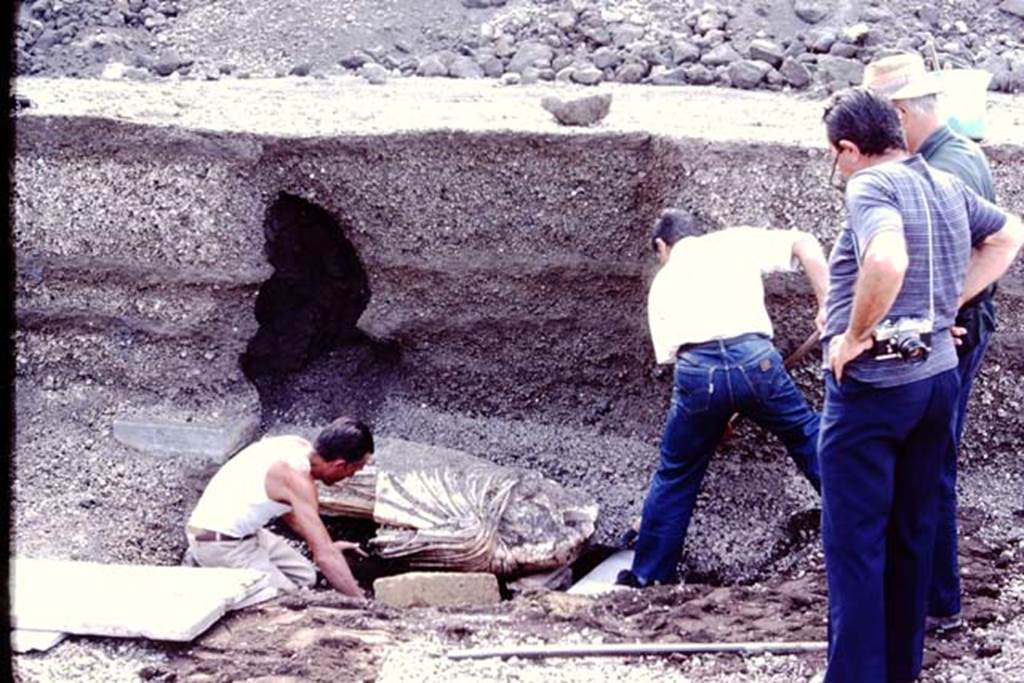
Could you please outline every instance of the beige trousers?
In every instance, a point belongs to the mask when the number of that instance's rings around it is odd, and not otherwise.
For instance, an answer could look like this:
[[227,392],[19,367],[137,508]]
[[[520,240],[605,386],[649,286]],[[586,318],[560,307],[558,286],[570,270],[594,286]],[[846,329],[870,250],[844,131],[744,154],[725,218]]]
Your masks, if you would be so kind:
[[314,586],[316,579],[316,570],[313,564],[283,538],[265,529],[260,529],[255,536],[239,541],[197,541],[189,535],[189,554],[198,566],[255,569],[268,573],[270,580],[270,585],[238,604],[235,608],[247,606],[273,598],[279,593]]

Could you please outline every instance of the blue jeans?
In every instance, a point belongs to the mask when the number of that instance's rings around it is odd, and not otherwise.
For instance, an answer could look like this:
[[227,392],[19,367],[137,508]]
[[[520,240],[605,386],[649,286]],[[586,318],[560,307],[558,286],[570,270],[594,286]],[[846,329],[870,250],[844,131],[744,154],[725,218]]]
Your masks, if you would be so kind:
[[829,598],[829,658],[825,681],[829,683],[881,683],[914,680],[921,671],[926,600],[931,570],[939,504],[939,483],[942,454],[954,447],[954,415],[960,380],[956,369],[932,377],[892,388],[877,388],[847,377],[838,385],[830,371],[825,373],[826,394],[821,423],[820,460],[822,479],[822,530]]
[[766,336],[727,344],[720,342],[681,353],[676,361],[673,394],[661,443],[661,459],[645,502],[632,570],[641,583],[677,581],[677,569],[691,516],[707,466],[731,416],[737,412],[749,417],[782,440],[792,458],[817,491],[821,489],[817,453],[819,417],[812,411],[784,368],[781,356]]
[[951,449],[943,459],[941,467],[939,514],[931,582],[928,597],[928,614],[937,617],[945,617],[957,614],[961,611],[961,593],[958,556],[957,527],[957,457],[965,423],[967,406],[974,379],[980,367],[991,337],[992,332],[986,327],[981,327],[978,344],[960,358],[959,365],[960,388],[954,425],[957,448]]

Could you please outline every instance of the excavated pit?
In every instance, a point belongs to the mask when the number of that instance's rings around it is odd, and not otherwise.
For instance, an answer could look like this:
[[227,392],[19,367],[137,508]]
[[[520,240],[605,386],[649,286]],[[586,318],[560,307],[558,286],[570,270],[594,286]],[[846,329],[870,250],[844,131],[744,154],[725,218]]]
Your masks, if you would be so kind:
[[[371,421],[378,434],[468,452],[500,464],[523,466],[594,495],[602,507],[595,544],[612,544],[639,512],[651,472],[670,388],[669,377],[654,370],[646,327],[645,298],[652,267],[646,232],[662,206],[687,204],[720,223],[790,226],[812,231],[829,247],[843,208],[826,181],[828,170],[817,103],[713,89],[617,87],[609,118],[595,130],[560,129],[539,106],[541,95],[567,93],[556,85],[503,89],[480,83],[397,82],[380,89],[358,81],[127,84],[25,79],[17,87],[34,105],[18,115],[14,183],[17,321],[14,540],[18,554],[111,561],[173,563],[185,547],[181,527],[216,463],[133,451],[111,437],[113,420],[137,413],[187,424],[259,418],[265,431],[310,433],[341,411]],[[743,423],[711,464],[683,562],[691,578],[731,584],[797,568],[814,549],[817,500],[773,438]],[[1017,263],[1000,291],[1001,328],[978,382],[964,449],[963,507],[985,511],[988,531],[1012,523],[1022,483],[1024,278]],[[996,100],[988,144],[1000,197],[1018,211],[1024,206],[1024,138],[1008,101]],[[766,292],[780,348],[787,354],[810,334],[813,297],[799,274],[770,277]],[[793,371],[812,404],[821,406],[820,376],[813,357]],[[74,458],[70,471],[53,463]]]
[[371,297],[367,276],[355,247],[345,238],[345,230],[326,210],[297,196],[282,193],[267,210],[265,222],[266,256],[275,273],[260,287],[253,310],[259,326],[241,358],[242,371],[259,391],[262,423],[324,423],[342,414],[372,415],[387,393],[399,361],[397,345],[374,340],[356,326]]

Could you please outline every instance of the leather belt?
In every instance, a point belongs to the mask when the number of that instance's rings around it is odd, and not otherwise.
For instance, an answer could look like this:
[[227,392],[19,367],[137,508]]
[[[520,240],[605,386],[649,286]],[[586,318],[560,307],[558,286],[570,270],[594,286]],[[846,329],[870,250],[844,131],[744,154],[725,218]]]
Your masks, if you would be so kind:
[[243,537],[238,537],[214,531],[189,527],[188,534],[196,541],[208,542],[237,541],[241,541],[251,538],[255,535],[253,533]]
[[685,344],[681,345],[677,351],[677,357],[682,354],[688,351],[705,348],[711,349],[718,348],[719,344],[727,346],[738,343],[757,340],[768,340],[767,335],[760,333],[744,333],[744,334],[722,339],[715,339],[702,342]]

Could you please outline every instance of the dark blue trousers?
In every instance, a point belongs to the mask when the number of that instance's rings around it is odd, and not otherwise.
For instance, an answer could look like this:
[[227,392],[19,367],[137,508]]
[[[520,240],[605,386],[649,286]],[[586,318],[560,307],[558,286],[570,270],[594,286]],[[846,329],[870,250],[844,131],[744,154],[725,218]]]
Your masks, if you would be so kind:
[[947,453],[941,467],[940,504],[934,555],[932,580],[928,596],[928,614],[937,617],[945,617],[957,614],[961,611],[961,591],[958,556],[957,527],[957,479],[959,442],[962,438],[966,418],[967,406],[972,386],[989,344],[991,331],[984,327],[979,334],[979,343],[960,357],[958,370],[960,378],[960,385],[955,422],[955,434],[958,448]]
[[817,454],[819,417],[809,406],[783,366],[783,360],[768,337],[750,336],[747,340],[732,343],[716,342],[680,354],[676,364],[672,399],[661,442],[661,459],[645,501],[632,569],[641,582],[675,583],[685,537],[704,474],[731,415],[740,412],[780,438],[798,467],[815,489],[821,490]]
[[955,447],[954,422],[959,383],[957,370],[950,370],[927,379],[893,388],[876,388],[847,377],[838,385],[830,371],[825,373],[826,396],[822,417],[819,454],[822,478],[822,531],[829,596],[829,649],[826,681],[830,683],[890,683],[915,680],[921,670],[925,614],[939,504],[940,465],[945,454]]

